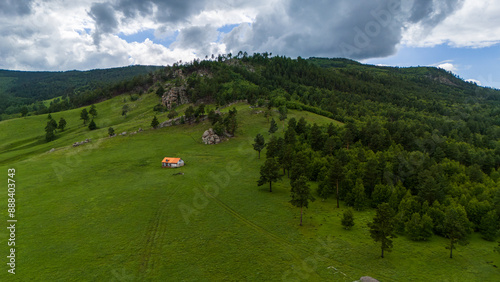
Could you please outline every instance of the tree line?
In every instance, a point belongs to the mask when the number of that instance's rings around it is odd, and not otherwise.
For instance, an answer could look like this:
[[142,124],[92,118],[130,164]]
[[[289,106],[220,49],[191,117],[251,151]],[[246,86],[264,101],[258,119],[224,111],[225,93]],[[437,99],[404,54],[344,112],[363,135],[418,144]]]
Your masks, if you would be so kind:
[[[350,123],[343,126],[337,126],[332,123],[325,126],[307,123],[303,117],[298,120],[290,118],[284,133],[272,134],[267,143],[262,133],[255,137],[253,147],[259,153],[266,148],[266,159],[260,170],[258,185],[268,184],[272,193],[272,183],[284,177],[290,178],[292,204],[302,209],[317,197],[324,199],[331,197],[335,198],[339,208],[339,201],[358,211],[370,208],[377,208],[377,214],[370,226],[370,233],[373,239],[381,243],[382,253],[392,247],[391,239],[397,235],[403,235],[414,241],[425,241],[434,235],[446,237],[449,241],[450,257],[457,243],[466,243],[469,236],[473,231],[480,232],[485,240],[493,241],[497,238],[500,224],[500,191],[498,183],[500,179],[500,169],[491,168],[490,174],[485,173],[478,164],[467,165],[443,155],[439,156],[420,151],[406,151],[402,145],[391,144],[383,150],[374,151],[359,138],[355,138],[352,132],[357,130],[357,123]],[[352,212],[343,215],[342,223],[347,228],[353,227],[354,222]],[[318,182],[317,191],[311,191],[307,182]],[[271,121],[269,132],[274,133],[275,124]],[[369,140],[378,140],[375,136]]]

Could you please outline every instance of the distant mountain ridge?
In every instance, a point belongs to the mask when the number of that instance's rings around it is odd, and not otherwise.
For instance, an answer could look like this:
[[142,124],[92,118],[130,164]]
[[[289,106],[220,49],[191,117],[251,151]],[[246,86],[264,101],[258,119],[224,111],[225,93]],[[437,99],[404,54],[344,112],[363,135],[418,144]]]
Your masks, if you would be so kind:
[[50,99],[61,96],[66,96],[76,91],[81,91],[90,90],[100,85],[104,85],[130,79],[139,75],[144,75],[160,68],[159,66],[143,66],[137,65],[124,67],[105,69],[98,69],[86,71],[80,71],[76,70],[56,72],[48,71],[22,71],[0,70],[0,114],[10,114],[19,112],[19,108],[23,105],[31,104],[40,101]]

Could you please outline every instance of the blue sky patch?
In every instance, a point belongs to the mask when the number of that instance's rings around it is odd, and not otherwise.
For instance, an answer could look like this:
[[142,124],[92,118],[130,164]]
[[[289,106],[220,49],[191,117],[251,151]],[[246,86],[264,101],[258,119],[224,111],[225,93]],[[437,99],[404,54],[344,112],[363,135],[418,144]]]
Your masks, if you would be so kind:
[[401,46],[395,55],[385,58],[368,59],[363,63],[374,64],[382,64],[392,66],[410,67],[411,66],[436,66],[442,63],[451,63],[456,68],[453,72],[464,79],[472,79],[479,80],[483,86],[495,87],[500,89],[500,78],[498,74],[498,66],[500,63],[500,44],[483,48],[455,48],[445,44],[432,47],[409,47]]
[[147,39],[151,40],[153,43],[158,44],[164,45],[165,47],[169,47],[176,39],[179,32],[177,31],[175,32],[173,36],[168,36],[164,38],[156,38],[154,34],[155,30],[153,29],[146,29],[148,30],[141,31],[131,35],[126,35],[120,32],[117,36],[123,39],[129,43],[134,42],[142,43],[143,42]]

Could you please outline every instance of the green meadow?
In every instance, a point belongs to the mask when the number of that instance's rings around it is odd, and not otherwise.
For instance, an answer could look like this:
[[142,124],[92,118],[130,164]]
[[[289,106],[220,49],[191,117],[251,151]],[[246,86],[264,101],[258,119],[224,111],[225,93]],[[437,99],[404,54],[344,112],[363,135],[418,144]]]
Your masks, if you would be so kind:
[[[216,145],[204,145],[200,137],[210,126],[209,121],[155,129],[150,127],[158,97],[153,94],[145,94],[133,102],[127,94],[97,104],[97,130],[89,131],[79,118],[80,109],[51,114],[57,122],[63,116],[68,124],[65,132],[57,132],[57,140],[48,143],[44,140],[46,115],[0,121],[0,169],[3,188],[0,197],[3,222],[7,225],[7,169],[16,169],[16,275],[8,273],[8,229],[2,228],[0,233],[1,281],[296,281],[354,281],[363,276],[371,276],[382,281],[499,281],[500,254],[493,252],[496,243],[486,241],[474,234],[469,245],[457,247],[453,259],[449,258],[446,239],[434,236],[427,242],[414,242],[403,236],[395,238],[393,251],[380,259],[380,247],[370,238],[367,223],[374,217],[374,211],[355,212],[355,226],[349,231],[343,229],[339,222],[345,206],[337,210],[334,198],[323,201],[318,198],[304,211],[304,226],[299,226],[300,210],[290,204],[290,185],[286,176],[273,186],[273,192],[269,193],[267,185],[258,187],[259,169],[264,162],[265,151],[260,160],[251,145],[256,134],[262,133],[268,141],[268,120],[263,114],[245,104],[237,104],[239,126],[235,137]],[[335,121],[307,112],[291,111],[287,117],[305,117],[309,123],[327,124]],[[182,157],[187,165],[177,169],[161,168],[161,159],[168,157]],[[107,137],[108,127],[113,127],[116,133],[127,132],[125,136]],[[93,141],[77,147],[71,145],[88,138]],[[121,116],[123,104],[129,105],[127,116]],[[167,120],[167,113],[157,114],[160,122]],[[280,129],[276,134],[282,134],[282,123],[278,122]],[[144,131],[132,134],[141,127]]]

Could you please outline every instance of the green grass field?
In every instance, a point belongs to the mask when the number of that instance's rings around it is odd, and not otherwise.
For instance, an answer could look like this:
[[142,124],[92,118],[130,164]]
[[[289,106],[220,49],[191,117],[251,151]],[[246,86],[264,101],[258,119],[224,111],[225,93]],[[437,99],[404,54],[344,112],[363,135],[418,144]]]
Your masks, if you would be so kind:
[[[8,229],[2,228],[0,234],[0,254],[4,263],[1,281],[252,281],[354,281],[366,275],[385,281],[497,281],[500,276],[500,254],[493,252],[494,243],[484,241],[476,233],[468,246],[459,246],[450,260],[445,239],[435,236],[428,242],[414,242],[404,237],[395,238],[393,251],[381,260],[379,246],[370,239],[366,224],[375,215],[373,211],[355,212],[355,226],[349,232],[340,227],[340,217],[344,208],[336,209],[334,200],[317,200],[304,212],[304,226],[299,226],[300,209],[291,206],[288,178],[273,185],[273,193],[269,193],[267,186],[257,187],[259,167],[265,160],[259,160],[251,145],[256,134],[261,133],[269,139],[267,119],[244,104],[237,104],[239,125],[236,137],[217,145],[201,144],[201,134],[211,126],[206,121],[196,125],[180,125],[153,130],[149,126],[157,99],[153,94],[146,94],[132,103],[126,95],[97,104],[99,130],[89,131],[79,119],[79,109],[53,114],[54,119],[65,118],[69,127],[50,143],[43,141],[47,115],[0,121],[0,169],[4,186],[0,199],[4,225],[7,219],[7,168],[16,168],[16,275],[8,274]],[[177,169],[160,168],[164,156],[182,157],[187,166]],[[325,124],[334,121],[310,113],[292,111],[288,117],[305,117],[310,122]],[[117,133],[135,131],[140,127],[145,130],[137,134],[107,138],[107,130],[111,125]],[[92,137],[92,142],[74,148],[70,144]],[[124,102],[132,108],[126,118],[120,114]],[[160,122],[167,119],[165,113],[158,116]],[[185,175],[173,175],[179,171]]]

